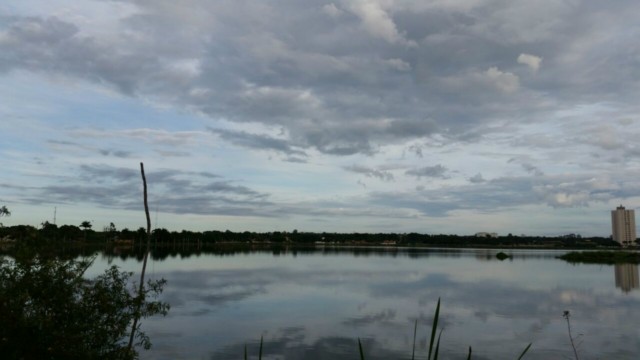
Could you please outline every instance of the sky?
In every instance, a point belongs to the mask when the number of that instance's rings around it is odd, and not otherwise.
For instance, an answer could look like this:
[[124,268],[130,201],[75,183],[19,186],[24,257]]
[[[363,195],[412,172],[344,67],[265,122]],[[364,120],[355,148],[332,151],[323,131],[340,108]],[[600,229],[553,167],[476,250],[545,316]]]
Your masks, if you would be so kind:
[[87,219],[98,230],[112,222],[119,228],[145,226],[139,162],[145,163],[153,226],[176,230],[376,232],[455,234],[494,232],[501,234],[610,236],[610,210],[621,204],[632,210],[640,205],[640,2],[633,0],[438,0],[282,0],[264,1],[232,0],[12,0],[0,2],[0,202],[13,213],[1,223],[39,225],[45,221],[79,225]]

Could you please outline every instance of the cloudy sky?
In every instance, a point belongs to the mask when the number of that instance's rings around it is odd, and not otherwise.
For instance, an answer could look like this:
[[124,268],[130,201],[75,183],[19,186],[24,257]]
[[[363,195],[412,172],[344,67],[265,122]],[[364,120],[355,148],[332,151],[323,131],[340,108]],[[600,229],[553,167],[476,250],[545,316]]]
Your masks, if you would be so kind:
[[89,219],[97,229],[113,221],[119,228],[144,226],[139,163],[144,162],[148,178],[153,224],[170,229],[254,231],[407,232],[468,234],[481,231],[551,235],[571,233],[605,236],[610,235],[610,210],[621,203],[632,209],[640,205],[640,2],[633,0],[419,0],[252,0],[86,0],[11,0],[0,3],[0,205],[6,205],[14,215],[1,219],[5,225],[50,222],[57,207],[57,224],[76,224]]

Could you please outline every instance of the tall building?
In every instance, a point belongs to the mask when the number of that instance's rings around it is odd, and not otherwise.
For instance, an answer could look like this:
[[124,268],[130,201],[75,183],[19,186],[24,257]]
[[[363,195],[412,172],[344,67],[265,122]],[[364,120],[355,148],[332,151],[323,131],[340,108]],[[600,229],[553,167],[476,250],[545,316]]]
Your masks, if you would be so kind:
[[634,243],[636,239],[636,233],[635,214],[634,210],[626,210],[624,206],[621,205],[611,212],[612,226],[612,239],[623,245],[630,245]]

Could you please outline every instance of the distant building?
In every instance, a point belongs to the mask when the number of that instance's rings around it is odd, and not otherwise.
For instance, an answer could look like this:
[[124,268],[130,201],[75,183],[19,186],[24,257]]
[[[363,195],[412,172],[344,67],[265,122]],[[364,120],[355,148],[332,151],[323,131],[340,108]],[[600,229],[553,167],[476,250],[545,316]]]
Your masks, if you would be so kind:
[[636,233],[635,214],[634,210],[626,210],[624,206],[621,205],[611,212],[612,226],[612,239],[625,246],[633,244],[636,239]]

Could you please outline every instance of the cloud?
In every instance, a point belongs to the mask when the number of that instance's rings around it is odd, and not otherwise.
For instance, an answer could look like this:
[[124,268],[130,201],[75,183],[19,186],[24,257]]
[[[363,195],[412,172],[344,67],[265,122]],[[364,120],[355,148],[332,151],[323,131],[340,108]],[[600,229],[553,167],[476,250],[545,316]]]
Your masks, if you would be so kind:
[[[263,193],[208,172],[187,171],[167,169],[148,171],[146,175],[149,186],[153,193],[152,197],[154,202],[161,205],[163,212],[179,214],[185,214],[245,216],[251,214],[258,216],[272,217],[273,204],[267,200],[268,194]],[[137,169],[99,165],[83,165],[79,167],[76,179],[70,178],[59,184],[49,185],[39,188],[32,188],[26,196],[30,203],[41,204],[88,203],[99,207],[132,210],[139,210],[139,173]]]
[[590,198],[589,193],[585,191],[579,191],[575,193],[557,192],[552,194],[548,194],[546,197],[547,203],[551,206],[555,208],[562,207],[583,207],[588,205]]
[[406,171],[405,174],[409,175],[414,176],[420,179],[421,177],[442,178],[446,178],[447,168],[440,164],[438,165],[412,169]]
[[518,63],[526,65],[531,68],[532,71],[537,71],[540,67],[542,60],[542,58],[534,55],[522,53],[518,56],[517,61]]
[[512,158],[507,161],[509,163],[514,163],[518,164],[528,173],[536,176],[540,176],[544,175],[544,172],[537,167],[530,163],[531,159],[527,156],[523,156],[515,158],[517,157]]
[[493,85],[500,90],[505,93],[512,93],[519,89],[519,79],[514,73],[500,71],[497,67],[492,67],[485,71],[484,74],[489,83]]
[[55,140],[51,139],[46,141],[54,150],[75,153],[79,150],[82,152],[86,152],[97,153],[101,155],[106,157],[110,156],[124,159],[132,157],[132,152],[124,150],[103,148],[97,148],[93,146],[83,144],[79,142],[70,141],[64,140]]
[[381,38],[390,43],[397,43],[409,46],[416,46],[415,41],[405,39],[403,35],[398,30],[396,25],[382,5],[384,3],[374,0],[358,0],[350,4],[351,10],[361,19],[363,28],[370,34],[375,37]]
[[[634,35],[640,3],[626,0],[577,6],[571,2],[458,1],[430,2],[380,0],[283,1],[191,0],[189,6],[169,1],[91,1],[60,11],[47,2],[35,0],[0,14],[0,99],[0,153],[6,161],[4,182],[40,189],[54,200],[128,207],[128,190],[113,177],[93,178],[92,188],[80,180],[90,170],[78,166],[98,164],[117,169],[134,157],[143,157],[177,171],[160,187],[175,211],[265,216],[276,213],[294,221],[309,215],[326,222],[338,218],[358,219],[347,226],[364,226],[366,216],[394,218],[413,216],[416,225],[427,215],[456,217],[462,211],[495,212],[508,207],[549,206],[559,210],[588,205],[592,213],[609,207],[608,201],[634,199],[640,149],[633,136],[640,131],[637,78],[639,51]],[[189,177],[188,169],[211,161],[226,171],[221,178]],[[23,192],[0,188],[3,200],[42,202],[43,194],[33,190]],[[350,192],[341,186],[355,186],[361,195],[334,202],[333,196]],[[202,200],[193,194],[214,183],[227,191],[208,191]],[[447,165],[443,173],[425,166],[422,158]],[[586,179],[615,178],[599,190]],[[319,179],[327,179],[321,196],[311,193]],[[279,176],[296,173],[296,187]],[[356,178],[340,183],[346,170],[360,176]],[[357,181],[371,183],[368,190],[359,188]],[[518,158],[513,167],[504,165],[509,158]],[[563,187],[560,178],[577,188]],[[101,194],[121,194],[111,199]],[[73,196],[74,186],[82,196]]]
[[332,4],[326,4],[322,7],[322,11],[329,16],[333,18],[336,18],[345,13],[337,7],[334,3],[330,3]]
[[265,135],[253,134],[242,131],[237,131],[218,129],[208,128],[212,133],[217,134],[221,138],[234,144],[239,146],[261,150],[271,150],[283,153],[287,155],[306,156],[305,152],[300,150],[294,149],[290,142],[286,140]]
[[482,183],[486,181],[483,177],[481,173],[477,173],[477,174],[469,178],[469,181],[472,183]]
[[199,136],[203,135],[205,132],[195,131],[171,131],[160,129],[141,128],[137,129],[130,129],[111,131],[107,131],[99,129],[85,129],[73,130],[69,132],[72,136],[79,138],[93,138],[97,139],[114,138],[127,138],[138,141],[156,145],[169,146],[173,147],[186,145],[192,142]]
[[345,170],[356,173],[365,175],[366,177],[373,178],[377,178],[383,181],[389,182],[394,180],[394,176],[391,172],[382,170],[374,169],[363,166],[357,165],[347,166],[343,167]]
[[399,71],[407,71],[411,70],[411,65],[407,62],[401,59],[395,58],[391,59],[388,59],[383,62],[392,68],[395,69]]

